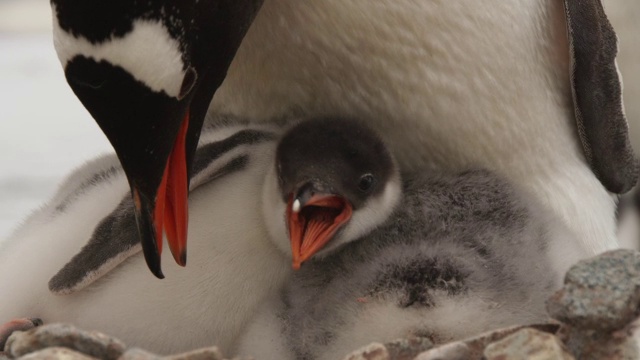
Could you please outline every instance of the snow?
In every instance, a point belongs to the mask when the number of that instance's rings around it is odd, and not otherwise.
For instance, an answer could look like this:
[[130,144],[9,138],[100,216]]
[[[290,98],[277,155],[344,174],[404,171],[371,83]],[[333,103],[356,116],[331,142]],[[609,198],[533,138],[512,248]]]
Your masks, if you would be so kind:
[[54,51],[51,34],[49,2],[45,0],[0,0],[0,241],[6,238],[25,216],[52,195],[58,184],[69,171],[98,154],[111,151],[111,147],[98,127],[67,85],[62,68]]

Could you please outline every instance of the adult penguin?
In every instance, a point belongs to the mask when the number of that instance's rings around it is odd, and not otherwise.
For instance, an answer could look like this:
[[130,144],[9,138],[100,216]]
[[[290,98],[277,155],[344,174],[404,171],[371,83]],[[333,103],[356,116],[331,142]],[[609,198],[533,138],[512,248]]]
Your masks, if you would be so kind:
[[599,0],[559,2],[548,0],[506,2],[465,0],[453,2],[338,0],[295,1],[291,0],[218,0],[153,2],[53,0],[55,44],[69,83],[112,142],[128,176],[147,262],[155,274],[161,278],[158,235],[164,227],[176,262],[185,265],[186,219],[186,180],[201,125],[212,96],[222,82],[208,111],[271,121],[295,115],[318,116],[329,113],[371,119],[370,125],[384,135],[403,170],[430,168],[452,170],[473,166],[489,168],[530,190],[575,232],[593,254],[618,246],[615,231],[615,193],[625,192],[636,182],[637,168],[629,141],[615,59],[617,41]]

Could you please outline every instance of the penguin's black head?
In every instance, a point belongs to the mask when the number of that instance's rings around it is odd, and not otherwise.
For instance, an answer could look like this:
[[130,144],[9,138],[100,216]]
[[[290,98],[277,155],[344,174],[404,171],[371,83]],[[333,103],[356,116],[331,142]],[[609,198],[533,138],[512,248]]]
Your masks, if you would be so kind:
[[190,169],[207,108],[216,90],[222,82],[233,57],[263,0],[175,0],[153,1],[121,0],[51,0],[54,17],[54,44],[70,86],[111,142],[127,174],[136,208],[136,217],[146,260],[153,273],[161,278],[160,257],[163,229],[166,234],[175,260],[182,265],[186,264],[187,194]]
[[[295,268],[319,251],[345,226],[361,214],[366,217],[368,212],[386,213],[372,208],[378,205],[394,207],[397,199],[396,194],[399,190],[397,170],[393,159],[381,138],[362,123],[351,119],[333,118],[326,118],[300,123],[287,132],[280,142],[276,154],[276,167],[282,198],[287,204],[287,220]],[[377,221],[374,216],[367,219],[358,219],[358,221]],[[365,228],[375,224],[359,224],[360,228]],[[385,201],[386,197],[391,197],[393,201]],[[393,182],[393,190],[388,187]]]

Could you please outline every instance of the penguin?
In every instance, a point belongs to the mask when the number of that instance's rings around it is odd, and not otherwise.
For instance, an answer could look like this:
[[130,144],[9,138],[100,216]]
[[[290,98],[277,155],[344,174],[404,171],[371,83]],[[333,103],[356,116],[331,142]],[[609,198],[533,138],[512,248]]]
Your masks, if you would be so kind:
[[153,2],[52,0],[55,46],[69,84],[112,143],[130,182],[146,260],[155,276],[162,277],[159,259],[160,234],[165,230],[176,261],[184,266],[187,229],[186,189],[197,139],[206,112],[239,116],[267,122],[332,114],[366,119],[385,138],[403,171],[428,170],[455,171],[475,166],[493,170],[541,199],[544,206],[567,225],[593,254],[618,247],[614,218],[616,193],[623,193],[636,183],[638,169],[629,141],[615,59],[617,40],[599,0],[558,2],[553,0],[517,1],[412,2],[351,0],[296,1],[292,0],[214,0]]
[[558,288],[568,267],[589,253],[565,225],[546,212],[536,199],[493,172],[481,169],[471,169],[456,173],[436,173],[428,171],[400,175],[396,160],[379,136],[361,122],[335,118],[302,123],[287,133],[278,146],[275,172],[279,181],[279,192],[265,191],[265,195],[279,193],[278,213],[287,212],[288,235],[274,237],[280,249],[292,257],[292,267],[297,270],[279,293],[266,301],[243,335],[235,351],[241,356],[254,356],[266,359],[340,359],[360,346],[411,336],[429,337],[436,344],[457,340],[501,327],[546,321],[545,300]]
[[[0,247],[0,324],[19,318],[39,318],[45,323],[64,322],[89,330],[97,330],[121,339],[131,346],[137,346],[159,354],[169,354],[215,345],[227,353],[262,301],[280,288],[291,271],[287,259],[269,240],[260,204],[265,173],[272,166],[277,140],[282,134],[281,127],[252,124],[244,119],[227,117],[216,122],[216,127],[207,125],[203,131],[195,158],[191,182],[190,225],[194,241],[189,268],[169,267],[164,281],[158,281],[147,271],[136,226],[135,209],[124,170],[116,156],[112,154],[95,159],[70,174],[50,201],[32,214]],[[0,336],[9,333],[22,323],[10,322],[0,330]],[[165,259],[170,259],[170,253],[164,252]]]
[[201,1],[135,2],[122,0],[106,3],[69,0],[52,0],[54,45],[70,87],[94,118],[113,146],[127,177],[135,207],[139,234],[148,266],[158,278],[163,278],[160,262],[163,234],[167,235],[167,241],[176,263],[185,266],[188,215],[187,196],[194,155],[208,106],[215,90],[221,84],[229,64],[261,1],[230,1],[208,0]]

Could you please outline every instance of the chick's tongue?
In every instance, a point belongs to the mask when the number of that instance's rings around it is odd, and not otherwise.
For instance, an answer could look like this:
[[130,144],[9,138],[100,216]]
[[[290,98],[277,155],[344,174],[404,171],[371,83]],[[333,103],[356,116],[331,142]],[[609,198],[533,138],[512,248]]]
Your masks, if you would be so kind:
[[301,214],[302,224],[303,222],[301,253],[305,253],[309,251],[316,242],[326,238],[331,235],[329,233],[334,225],[337,217],[341,212],[342,209],[317,206],[308,206],[302,209]]

